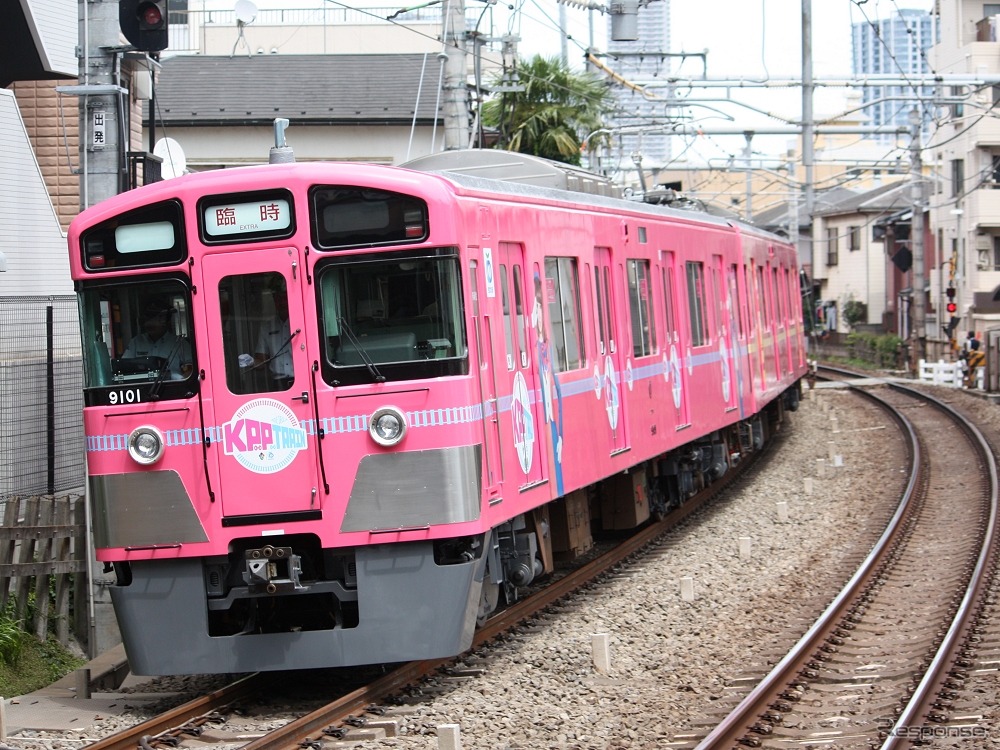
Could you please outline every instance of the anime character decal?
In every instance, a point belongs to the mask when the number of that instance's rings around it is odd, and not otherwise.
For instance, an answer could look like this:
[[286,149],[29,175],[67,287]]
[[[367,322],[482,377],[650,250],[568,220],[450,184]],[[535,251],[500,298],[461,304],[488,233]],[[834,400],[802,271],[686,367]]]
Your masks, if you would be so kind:
[[545,418],[550,428],[551,448],[550,452],[553,457],[553,476],[556,482],[557,493],[561,496],[564,492],[562,466],[563,438],[563,404],[560,382],[554,371],[551,353],[551,347],[544,318],[543,281],[537,268],[534,273],[534,300],[531,315],[531,323],[535,331],[539,373]]

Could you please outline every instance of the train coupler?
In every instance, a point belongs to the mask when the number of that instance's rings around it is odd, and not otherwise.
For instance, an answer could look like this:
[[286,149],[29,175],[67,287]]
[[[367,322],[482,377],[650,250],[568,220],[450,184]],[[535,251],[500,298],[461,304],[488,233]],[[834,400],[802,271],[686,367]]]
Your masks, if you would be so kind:
[[293,553],[292,547],[277,547],[268,544],[264,547],[246,550],[243,577],[251,593],[276,594],[306,588],[300,583],[301,569],[301,557]]

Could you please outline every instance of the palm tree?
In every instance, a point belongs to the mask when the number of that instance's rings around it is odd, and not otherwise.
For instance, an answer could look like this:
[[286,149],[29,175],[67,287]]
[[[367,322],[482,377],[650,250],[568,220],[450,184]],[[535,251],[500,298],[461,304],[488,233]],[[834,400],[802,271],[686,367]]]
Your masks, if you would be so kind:
[[[524,90],[514,92],[506,91],[483,105],[482,121],[485,126],[497,129],[499,133],[499,148],[538,156],[579,166],[582,139],[603,127],[603,115],[610,110],[611,100],[606,84],[592,73],[573,73],[555,57],[545,58],[537,55],[529,61],[518,63],[516,71]],[[587,145],[591,149],[598,144],[590,140]]]

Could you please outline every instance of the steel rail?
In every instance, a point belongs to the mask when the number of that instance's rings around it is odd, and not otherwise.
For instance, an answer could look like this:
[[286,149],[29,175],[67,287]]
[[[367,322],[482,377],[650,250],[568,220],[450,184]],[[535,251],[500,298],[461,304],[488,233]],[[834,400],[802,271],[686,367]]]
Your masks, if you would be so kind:
[[151,737],[205,716],[237,700],[261,690],[267,685],[273,685],[273,678],[261,673],[253,673],[209,694],[187,702],[153,718],[87,745],[88,750],[134,750],[140,743],[140,739]]
[[799,676],[829,639],[854,604],[858,595],[874,578],[881,565],[891,551],[893,540],[912,511],[912,502],[923,479],[924,460],[916,433],[908,419],[877,396],[866,391],[852,388],[853,391],[881,405],[897,423],[908,440],[907,449],[910,459],[910,476],[900,503],[885,530],[855,573],[826,609],[804,635],[751,692],[697,745],[696,750],[714,750],[736,746],[747,734],[752,734],[760,719],[771,711],[771,705],[779,694],[786,694],[798,681]]
[[[910,742],[904,738],[910,728],[925,726],[925,722],[934,720],[932,706],[960,655],[959,650],[966,641],[975,616],[975,608],[981,601],[990,578],[989,571],[991,559],[998,549],[998,530],[997,526],[998,492],[997,463],[991,447],[978,427],[965,419],[960,419],[959,424],[980,451],[986,463],[986,473],[989,483],[989,518],[984,536],[984,541],[969,583],[951,625],[924,675],[882,746],[882,750],[893,750]],[[936,403],[938,407],[954,414],[954,410],[931,396],[921,393],[922,397]],[[898,385],[889,385],[895,390],[913,395],[917,391]]]

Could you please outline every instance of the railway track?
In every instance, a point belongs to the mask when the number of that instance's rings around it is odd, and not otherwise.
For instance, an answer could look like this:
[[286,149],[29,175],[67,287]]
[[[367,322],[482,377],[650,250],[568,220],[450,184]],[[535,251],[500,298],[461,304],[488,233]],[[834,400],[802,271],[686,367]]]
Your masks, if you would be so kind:
[[[866,395],[881,402],[908,435],[911,469],[906,492],[888,528],[848,584],[793,648],[727,717],[697,745],[698,749],[801,746],[812,742],[839,748],[904,747],[938,738],[985,740],[987,731],[977,714],[956,709],[954,699],[969,678],[969,665],[991,609],[986,606],[997,549],[997,500],[996,467],[992,449],[976,425],[943,402],[918,391],[890,384],[884,396]],[[932,450],[945,444],[949,450]]]
[[[990,729],[991,716],[982,717],[985,693],[998,690],[997,680],[989,681],[1000,660],[1000,638],[987,623],[968,626],[968,643],[958,642],[953,650],[962,664],[956,669],[947,667],[945,659],[938,661],[946,674],[943,691],[928,699],[931,712],[922,719],[914,687],[935,681],[921,676],[925,667],[935,660],[930,648],[950,633],[964,631],[939,617],[928,633],[919,634],[916,627],[945,609],[956,615],[965,596],[934,602],[914,592],[916,583],[900,582],[884,577],[888,567],[883,565],[860,606],[849,613],[857,620],[832,633],[844,643],[822,643],[793,677],[782,703],[766,705],[769,710],[780,707],[781,721],[763,725],[720,747],[747,747],[747,743],[763,747],[818,746],[842,748],[899,747],[935,737],[971,738],[974,746],[987,746],[975,741]],[[428,680],[420,676],[419,665],[401,665],[414,671],[411,681],[389,673],[380,678],[388,691],[380,697],[376,685],[364,685],[346,695],[339,708],[332,704],[312,711],[282,728],[284,737],[277,734],[255,737],[249,731],[240,744],[231,741],[239,732],[214,731],[210,726],[203,737],[182,740],[185,747],[228,741],[228,747],[289,747],[293,745],[326,746],[350,730],[353,737],[362,736],[366,727],[376,728],[389,720],[368,708],[396,704],[388,695],[402,695],[403,708],[389,708],[402,734],[397,741],[402,748],[418,745],[421,732],[433,731],[433,725],[416,718],[425,712],[414,707],[450,695],[462,685],[493,685],[495,665],[483,660],[484,649],[477,649],[477,655],[452,667],[438,663],[425,665],[424,674],[434,675]],[[934,431],[933,451],[922,449],[918,440],[916,454],[923,457],[924,479],[910,481],[914,489],[939,489],[949,498],[951,511],[946,518],[934,520],[926,499],[913,513],[946,537],[937,540],[921,531],[917,522],[903,521],[901,525],[910,527],[907,544],[924,539],[940,552],[951,541],[982,536],[970,533],[962,517],[983,515],[978,511],[962,510],[951,498],[957,494],[978,495],[980,490],[972,491],[970,477],[996,473],[978,462],[990,460],[984,457],[968,459],[976,468],[962,467],[963,457],[954,451],[967,440],[943,425],[924,425],[922,420],[936,409],[888,392],[885,399],[897,401],[916,432]],[[958,582],[944,562],[929,564],[926,555],[908,548],[887,555],[896,565],[911,569],[916,577],[936,581],[936,589],[949,593],[960,590],[965,581]],[[717,717],[695,738],[686,743],[667,733],[662,741],[675,748],[692,747],[706,739],[721,715],[705,704],[704,711]],[[634,557],[605,580],[623,580],[631,576],[642,577],[642,554],[624,552]],[[828,436],[842,446],[848,435],[887,434],[881,424],[874,434],[866,431],[865,422],[855,418],[849,432]],[[653,746],[623,737],[620,745],[574,743],[565,746],[586,748],[610,746],[628,748]],[[910,598],[903,611],[886,596],[891,592],[907,591]],[[848,400],[849,396],[822,396],[813,408],[827,412],[831,402]],[[886,477],[894,487],[905,484],[894,472],[904,463],[897,457]],[[503,639],[503,650],[519,655],[520,635]],[[979,612],[982,620],[995,616],[997,592]],[[961,573],[977,566],[967,561],[974,557],[975,544],[959,549],[966,557]],[[683,726],[683,714],[665,715],[665,726]],[[557,610],[589,608],[588,604],[577,604],[563,600]],[[948,455],[947,467],[941,468],[934,463],[938,453]],[[783,651],[776,656],[764,655],[764,661],[772,664],[782,660]],[[906,705],[914,706],[918,719],[906,719]],[[468,704],[470,727],[476,724],[474,704]],[[451,709],[444,709],[448,721],[462,716]],[[788,645],[799,637],[785,634],[779,640]],[[516,612],[507,612],[512,622],[525,621]],[[726,702],[734,687],[716,695]],[[937,390],[942,400],[952,397],[950,392]],[[882,657],[875,649],[882,645],[889,652]],[[550,626],[552,615],[538,617]],[[135,748],[134,739],[120,746]],[[810,444],[822,449],[822,440]],[[150,739],[145,743],[152,747],[158,743]],[[512,720],[520,718],[515,708]],[[748,654],[753,647],[748,643],[745,649]],[[978,417],[987,411],[980,406]],[[829,476],[827,481],[844,481]],[[880,664],[878,669],[861,669]]]
[[[449,667],[457,659],[449,658],[390,665],[384,674],[340,693],[336,698],[242,745],[243,750],[277,750],[282,748],[317,747],[324,741],[344,738],[352,728],[388,726],[381,718],[380,704],[407,687]],[[737,480],[763,456],[783,440],[779,433],[766,449],[740,465],[711,487],[700,492],[666,517],[642,528],[592,559],[559,576],[527,597],[494,615],[475,634],[473,648],[489,643],[612,571],[631,557],[641,554],[659,538],[703,507]],[[86,746],[90,750],[128,750],[135,748],[175,747],[181,742],[197,744],[203,736],[205,744],[219,741],[217,726],[225,720],[220,717],[235,704],[250,701],[274,688],[276,683],[284,678],[278,673],[258,673],[243,677],[231,684]]]

